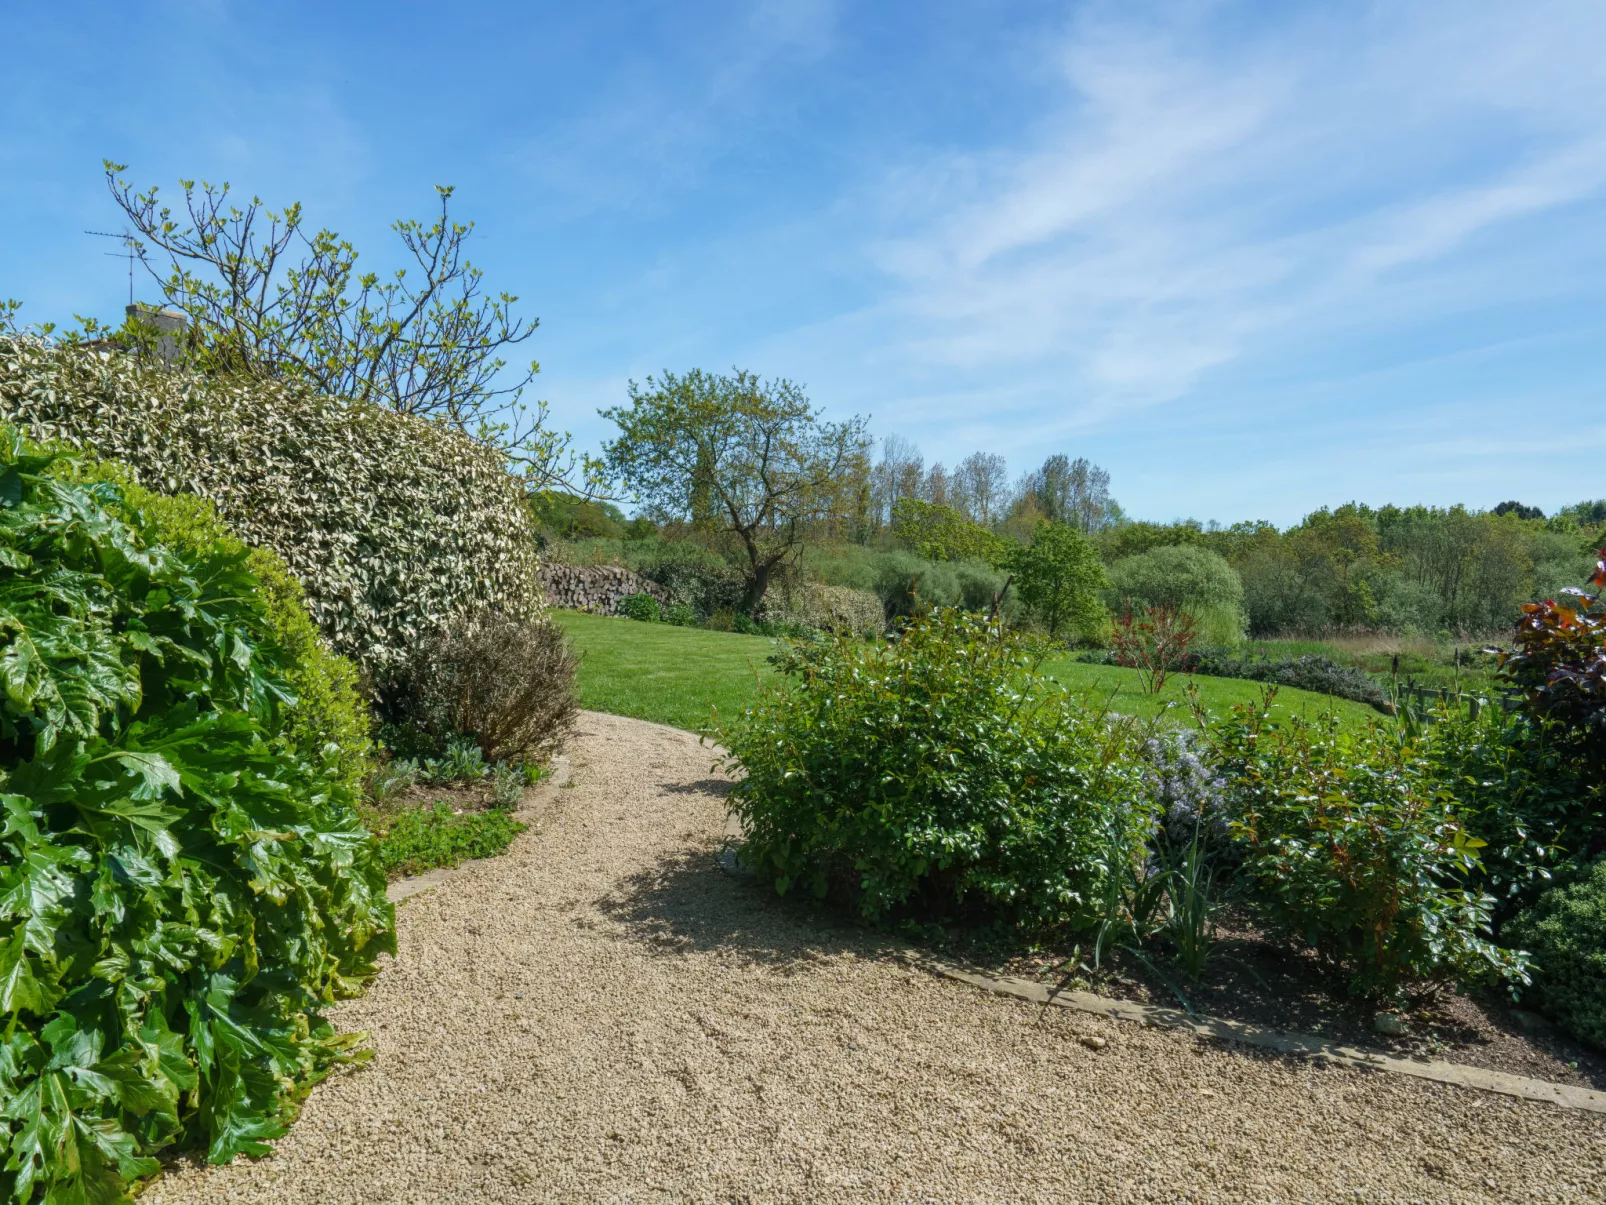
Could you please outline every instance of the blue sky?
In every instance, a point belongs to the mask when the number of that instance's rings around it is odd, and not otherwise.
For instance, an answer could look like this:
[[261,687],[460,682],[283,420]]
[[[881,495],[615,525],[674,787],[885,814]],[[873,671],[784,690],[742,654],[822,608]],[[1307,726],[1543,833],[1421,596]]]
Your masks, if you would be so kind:
[[173,188],[180,175],[230,182],[275,204],[294,198],[384,266],[393,218],[428,214],[434,183],[453,183],[489,285],[516,291],[539,319],[537,394],[590,446],[612,430],[594,411],[623,400],[627,380],[665,369],[745,367],[798,380],[833,417],[860,412],[950,464],[977,448],[1004,453],[1016,473],[1061,450],[1109,467],[1115,495],[1136,517],[1292,520],[1344,500],[1557,506],[1606,493],[1606,6],[1592,0],[1343,3],[723,2],[462,5],[150,1],[142,5],[0,3],[0,69],[8,104],[0,139],[0,295],[23,298],[31,321],[121,312],[126,272],[86,230],[117,224],[98,167],[105,156],[131,165],[131,179]]

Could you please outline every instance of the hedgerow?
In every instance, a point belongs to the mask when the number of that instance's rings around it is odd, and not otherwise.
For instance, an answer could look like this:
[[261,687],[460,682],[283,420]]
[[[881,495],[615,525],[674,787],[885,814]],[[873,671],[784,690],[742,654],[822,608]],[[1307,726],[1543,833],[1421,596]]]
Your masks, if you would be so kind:
[[307,608],[334,648],[381,682],[402,665],[419,640],[445,628],[461,614],[491,610],[517,618],[537,618],[541,609],[534,533],[528,508],[500,453],[452,429],[375,405],[335,400],[283,382],[171,370],[127,356],[21,338],[0,338],[0,416],[40,443],[61,441],[128,464],[138,484],[162,494],[192,493],[211,500],[229,529],[252,546],[274,549],[305,588]]
[[160,544],[149,519],[114,483],[64,480],[53,455],[35,454],[9,431],[0,445],[0,809],[0,1010],[8,1019],[0,1050],[0,1194],[17,1203],[122,1200],[128,1182],[154,1174],[162,1150],[198,1146],[214,1162],[267,1151],[263,1142],[284,1132],[299,1092],[341,1062],[361,1058],[360,1035],[337,1035],[319,1013],[322,1005],[357,990],[394,943],[394,910],[336,762],[305,757],[282,736],[292,700],[246,550],[213,546],[194,554]]

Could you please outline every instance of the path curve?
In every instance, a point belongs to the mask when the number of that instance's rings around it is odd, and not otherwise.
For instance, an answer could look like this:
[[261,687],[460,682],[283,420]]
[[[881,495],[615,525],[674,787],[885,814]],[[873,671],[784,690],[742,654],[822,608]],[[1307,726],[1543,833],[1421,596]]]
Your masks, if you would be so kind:
[[903,966],[874,935],[812,923],[806,907],[776,901],[721,872],[714,857],[726,815],[712,751],[687,732],[586,712],[571,750],[574,778],[510,852],[398,907],[400,952],[365,997],[337,1009],[337,1025],[371,1032],[376,1058],[314,1089],[294,1129],[261,1161],[175,1169],[141,1198],[152,1205],[207,1202],[336,1203],[941,1201],[1012,1202],[1572,1202],[1600,1200],[1606,1178],[1606,1122],[1587,1114],[1352,1069],[1325,1068],[993,996]]

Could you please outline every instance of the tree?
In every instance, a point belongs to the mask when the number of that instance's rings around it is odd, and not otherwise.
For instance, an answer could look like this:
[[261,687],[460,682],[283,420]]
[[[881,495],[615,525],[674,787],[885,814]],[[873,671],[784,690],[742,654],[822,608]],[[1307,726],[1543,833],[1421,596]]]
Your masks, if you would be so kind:
[[1049,457],[1039,469],[1027,475],[1021,483],[1020,494],[1033,498],[1037,507],[1050,522],[1071,525],[1084,534],[1094,533],[1121,520],[1121,509],[1109,495],[1110,474],[1082,457],[1072,461],[1060,453]]
[[759,607],[776,572],[799,552],[811,528],[841,521],[855,509],[868,465],[864,420],[857,416],[841,423],[825,423],[798,386],[784,379],[766,382],[741,369],[726,377],[695,370],[681,376],[671,373],[629,386],[630,405],[599,412],[619,426],[621,436],[603,446],[606,468],[638,498],[666,518],[693,521],[712,534],[737,544],[746,562],[741,609],[750,614]]
[[1546,516],[1542,508],[1526,505],[1514,500],[1506,500],[1493,508],[1493,513],[1498,516],[1503,516],[1507,514],[1514,514],[1517,518],[1525,520],[1544,520]]
[[127,245],[159,287],[165,301],[188,318],[186,353],[193,364],[204,369],[302,380],[327,396],[376,402],[407,414],[439,418],[478,438],[501,444],[539,487],[565,483],[577,467],[566,436],[548,430],[544,402],[530,412],[521,395],[539,369],[535,362],[505,378],[503,352],[531,338],[539,321],[515,316],[515,294],[485,295],[482,273],[466,257],[466,242],[473,228],[450,218],[451,187],[437,187],[440,210],[434,221],[402,220],[392,224],[411,263],[387,278],[357,269],[358,251],[328,228],[308,234],[299,202],[271,211],[257,196],[241,206],[232,200],[230,186],[181,179],[182,213],[163,204],[155,187],[141,193],[119,175],[127,168],[107,161],[107,188],[128,222]]
[[875,525],[879,527],[890,523],[894,504],[902,498],[920,497],[924,482],[924,461],[918,447],[904,437],[892,433],[882,441],[882,455],[871,474],[872,503]]
[[1065,625],[1084,638],[1093,638],[1103,630],[1106,614],[1099,592],[1110,585],[1093,545],[1079,532],[1068,525],[1041,522],[1030,545],[1022,545],[1011,554],[1006,565],[1013,574],[1021,601],[1045,622],[1052,637]]
[[[1197,634],[1213,645],[1235,645],[1242,639],[1246,622],[1243,584],[1238,573],[1219,555],[1193,544],[1159,545],[1147,551],[1116,561],[1107,571],[1112,584],[1111,593],[1118,602],[1111,608],[1124,613],[1162,610],[1190,616]],[[1145,623],[1154,617],[1144,614]],[[1170,630],[1166,623],[1159,630]]]
[[973,561],[996,564],[1006,556],[1007,542],[950,507],[912,498],[903,498],[894,504],[892,528],[894,535],[918,555],[932,561]]
[[975,522],[989,526],[1007,510],[1008,498],[1007,464],[1003,456],[977,451],[961,462],[954,474],[953,504]]

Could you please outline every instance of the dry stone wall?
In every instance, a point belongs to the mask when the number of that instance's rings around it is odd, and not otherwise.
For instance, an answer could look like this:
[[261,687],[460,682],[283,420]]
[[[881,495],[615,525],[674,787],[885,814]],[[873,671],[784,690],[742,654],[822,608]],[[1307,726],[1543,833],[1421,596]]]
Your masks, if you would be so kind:
[[539,573],[548,605],[606,615],[619,614],[619,601],[630,595],[642,593],[651,594],[667,605],[673,601],[671,594],[666,588],[625,568],[617,566],[578,566],[562,564],[542,564]]

